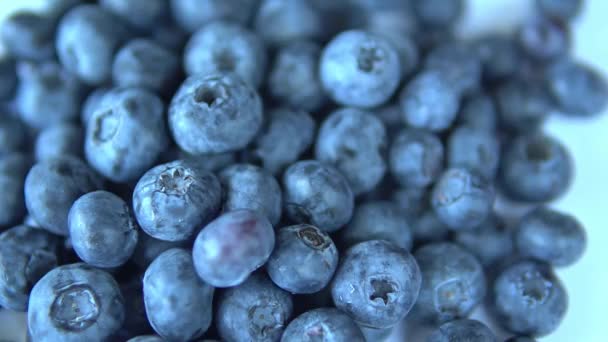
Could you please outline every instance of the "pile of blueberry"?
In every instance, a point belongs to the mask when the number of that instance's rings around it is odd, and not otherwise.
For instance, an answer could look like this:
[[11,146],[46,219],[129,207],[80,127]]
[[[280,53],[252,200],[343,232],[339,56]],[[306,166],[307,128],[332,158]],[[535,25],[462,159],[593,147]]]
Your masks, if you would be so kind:
[[490,34],[467,42],[455,37],[454,30],[467,6],[462,0],[101,0],[49,0],[46,12],[18,12],[3,22],[0,35],[7,52],[0,65],[0,305],[7,310],[26,311],[30,341],[216,341],[235,342],[272,341],[381,342],[406,318],[411,328],[430,327],[428,342],[491,342],[499,339],[484,323],[466,318],[478,307],[486,305],[494,320],[518,342],[529,341],[556,331],[567,311],[567,292],[552,268],[573,265],[584,252],[587,235],[576,218],[546,206],[567,191],[575,170],[568,151],[556,138],[543,133],[542,124],[548,116],[590,117],[602,112],[608,103],[608,84],[596,71],[572,57],[570,26],[582,8],[582,0],[536,0],[536,18],[512,34]]

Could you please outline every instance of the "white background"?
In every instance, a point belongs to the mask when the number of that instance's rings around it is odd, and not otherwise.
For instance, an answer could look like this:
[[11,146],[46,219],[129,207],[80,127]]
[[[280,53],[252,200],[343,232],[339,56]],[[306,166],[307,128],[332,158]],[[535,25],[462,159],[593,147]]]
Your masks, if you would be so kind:
[[[567,195],[555,204],[556,208],[575,214],[587,228],[589,241],[587,253],[582,261],[570,268],[558,271],[570,294],[570,304],[566,318],[556,333],[541,340],[549,342],[608,342],[608,260],[608,229],[605,217],[608,213],[608,114],[596,119],[580,121],[557,118],[550,121],[547,130],[559,138],[569,147],[577,166],[576,178],[571,190]],[[575,24],[575,52],[576,56],[608,74],[608,0],[588,0],[584,13]],[[469,36],[499,30],[508,30],[531,15],[532,0],[469,0],[469,9],[461,30],[463,35]],[[0,339],[17,342],[24,341],[25,320],[23,315],[16,315],[4,312],[0,316]],[[19,7],[32,7],[41,6],[42,0],[0,0],[0,18]],[[395,337],[395,341],[404,341]]]

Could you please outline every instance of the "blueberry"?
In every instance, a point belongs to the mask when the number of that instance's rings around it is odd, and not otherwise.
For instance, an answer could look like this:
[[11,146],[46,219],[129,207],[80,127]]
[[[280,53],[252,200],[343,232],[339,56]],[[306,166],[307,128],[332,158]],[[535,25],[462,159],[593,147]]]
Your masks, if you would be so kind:
[[285,172],[283,178],[284,203],[286,212],[290,219],[298,223],[309,223],[327,232],[333,232],[341,228],[348,223],[352,216],[354,207],[354,197],[346,179],[334,168],[316,161],[306,160],[297,162],[289,167]]
[[325,32],[323,17],[321,12],[309,0],[262,0],[260,4],[255,18],[254,25],[256,31],[270,46],[280,46],[296,40],[304,40],[308,39],[315,40],[321,38]]
[[130,339],[126,342],[163,342],[163,339],[155,335],[141,335],[143,336],[138,336]]
[[443,168],[444,156],[444,148],[440,139],[435,135],[427,131],[415,129],[403,129],[395,138],[391,146],[389,156],[389,162],[391,174],[399,184],[405,187],[416,188],[420,188],[425,187],[433,183],[440,175]]
[[483,268],[479,261],[470,253],[461,247],[452,243],[440,242],[426,245],[417,250],[414,255],[422,273],[422,283],[420,294],[412,312],[416,318],[428,323],[443,323],[454,319],[467,317],[482,301],[486,293],[486,282]]
[[448,166],[453,168],[458,167],[467,168],[479,174],[489,180],[495,178],[499,166],[500,158],[500,141],[494,132],[463,125],[456,128],[452,131],[448,139],[447,146],[447,156]]
[[492,213],[483,223],[471,230],[457,232],[454,237],[454,241],[465,248],[466,250],[475,255],[482,264],[487,267],[495,265],[503,260],[505,260],[514,253],[514,246],[513,235],[511,231],[507,229],[506,224],[500,218]]
[[435,242],[444,240],[448,237],[449,229],[438,217],[434,210],[428,209],[421,213],[421,214],[414,218],[411,224],[411,229],[414,242],[418,245],[422,245],[431,242]]
[[374,201],[360,204],[356,208],[353,217],[347,227],[341,231],[340,240],[345,246],[349,247],[358,243],[371,240],[383,240],[388,241],[405,250],[411,250],[413,241],[412,235],[407,216],[403,214],[398,205],[394,203],[386,201]]
[[14,94],[17,87],[18,81],[17,77],[16,64],[12,58],[4,56],[6,57],[0,57],[0,100],[7,100],[12,98]]
[[248,210],[239,210],[226,213],[210,223],[199,233],[194,244],[193,254],[194,264],[198,274],[206,282],[216,287],[229,287],[238,285],[244,282],[247,277],[267,261],[275,245],[275,239],[273,227],[265,216]]
[[176,143],[185,151],[193,154],[216,153],[228,152],[241,149],[254,139],[262,124],[263,118],[261,99],[252,87],[239,78],[233,75],[199,75],[188,78],[182,85],[175,95],[169,107],[169,125]]
[[169,9],[168,2],[167,0],[132,0],[128,1],[120,0],[100,0],[100,5],[116,15],[135,28],[146,31],[152,29],[161,22]]
[[485,93],[478,93],[480,94],[475,94],[465,99],[462,105],[458,120],[461,125],[465,125],[480,130],[484,130],[491,133],[497,131],[499,122],[497,106],[493,98]]
[[257,6],[257,0],[170,0],[171,8],[176,21],[185,31],[193,32],[209,22],[220,20],[227,20],[242,24],[247,24]]
[[[125,320],[121,328],[117,333],[113,335],[113,338],[123,340],[137,335],[150,334],[154,331],[150,325],[146,312],[143,293],[143,287],[142,283],[144,274],[138,270],[132,274],[125,275],[120,275],[123,279],[119,284],[122,293],[125,300]],[[146,266],[143,270],[147,268]]]
[[577,17],[583,9],[584,1],[582,0],[536,0],[536,6],[541,13],[542,14],[556,20],[565,21],[571,21]]
[[445,130],[451,126],[455,119],[459,109],[460,93],[457,88],[449,81],[449,77],[439,70],[435,69],[421,71],[405,86],[400,95],[400,104],[404,120],[410,127],[424,129],[436,132]]
[[198,338],[209,328],[212,318],[212,304],[214,288],[197,277],[190,252],[186,250],[175,248],[167,251],[158,256],[148,268],[145,273],[143,284],[144,301],[147,315],[152,327],[163,339],[171,341],[188,341]]
[[393,326],[400,322],[409,312],[418,298],[421,282],[421,273],[415,259],[407,251],[396,246],[389,242],[378,240],[373,240],[357,244],[347,250],[341,260],[337,271],[331,285],[332,297],[336,307],[346,313],[361,325],[374,328],[384,328]]
[[119,329],[125,317],[124,300],[117,283],[110,274],[82,263],[61,266],[54,269],[45,275],[32,289],[28,309],[28,326],[31,339],[37,341],[98,341],[107,339]]
[[135,216],[142,229],[151,236],[157,239],[168,241],[182,241],[190,238],[203,226],[212,220],[218,212],[221,206],[222,190],[220,183],[216,176],[193,163],[179,160],[157,166],[146,172],[138,182],[133,191],[133,205]]
[[324,103],[326,99],[322,88],[317,70],[319,57],[321,52],[320,46],[315,43],[307,41],[295,41],[284,46],[278,50],[268,74],[268,86],[270,94],[276,99],[285,105],[296,109],[312,111],[318,110]]
[[354,194],[357,195],[371,191],[380,183],[387,169],[384,153],[387,143],[386,131],[384,125],[377,117],[370,113],[356,109],[344,108],[335,111],[322,123],[317,137],[315,153],[317,160],[335,166],[347,179]]
[[115,182],[128,182],[137,179],[155,162],[168,143],[168,139],[165,124],[163,103],[157,96],[150,92],[139,88],[116,88],[104,95],[93,115],[87,124],[85,139],[85,155],[90,165],[105,177]]
[[518,38],[519,44],[524,53],[536,60],[543,62],[551,60],[568,54],[570,49],[572,37],[568,27],[561,23],[542,17],[527,23],[522,26],[518,33]]
[[253,153],[256,157],[260,159],[262,164],[265,169],[274,174],[281,172],[287,166],[297,161],[300,156],[310,147],[314,139],[315,133],[315,121],[307,112],[292,110],[285,108],[279,108],[269,112],[267,122],[254,142]]
[[180,71],[180,62],[178,57],[173,51],[169,50],[155,42],[147,39],[135,39],[124,45],[117,53],[113,61],[112,72],[114,84],[123,87],[143,87],[163,94],[172,89],[175,84]]
[[573,163],[568,151],[561,143],[551,137],[540,134],[528,136],[521,136],[510,143],[503,159],[501,170],[501,178],[503,189],[510,198],[522,201],[533,202],[547,202],[555,199],[562,195],[569,187],[574,171]]
[[432,333],[427,340],[429,342],[498,342],[497,338],[491,330],[486,325],[479,321],[470,319],[461,319],[448,322],[443,324],[434,331]]
[[6,230],[0,234],[0,245],[14,246],[26,253],[33,253],[37,251],[43,251],[56,252],[60,242],[60,238],[55,235],[38,228],[26,225],[19,225]]
[[138,228],[127,204],[121,198],[107,191],[95,191],[82,196],[73,204],[68,217],[69,232],[73,248],[79,257],[88,264],[97,267],[110,268],[117,267],[125,263],[133,254],[138,238]]
[[461,0],[446,1],[442,0],[414,0],[412,3],[413,8],[418,20],[423,24],[429,27],[452,27],[461,18],[465,10],[465,1]]
[[608,105],[608,83],[604,77],[591,67],[581,63],[566,58],[552,64],[548,69],[546,73],[546,81],[549,91],[558,104],[558,109],[565,114],[576,117],[578,116],[585,117],[591,116],[602,113]]
[[199,30],[195,32],[187,44],[184,53],[184,68],[188,75],[204,74],[233,73],[256,88],[260,85],[264,77],[265,68],[267,61],[267,57],[264,45],[261,39],[252,32],[232,22],[219,21],[205,25]]
[[279,340],[287,323],[292,315],[293,305],[291,296],[286,292],[276,287],[265,275],[259,273],[251,275],[242,285],[228,289],[220,296],[217,305],[216,322],[219,333],[224,341],[246,342],[251,341],[270,342]]
[[[163,23],[154,27],[154,29],[148,37],[153,40],[158,44],[162,46],[171,51],[178,52],[182,52],[189,38],[189,34],[173,23]],[[180,70],[181,73],[181,67]]]
[[434,187],[431,197],[432,206],[439,219],[452,230],[459,231],[473,228],[481,223],[487,218],[493,207],[495,196],[493,185],[488,182],[485,178],[474,172],[464,168],[451,168],[444,172],[444,173]]
[[585,230],[579,222],[572,216],[553,210],[542,207],[531,212],[522,218],[518,225],[515,237],[517,247],[520,254],[524,256],[531,257],[558,267],[571,265],[580,259],[586,247],[587,241]]
[[282,196],[281,189],[276,179],[267,171],[259,167],[249,164],[234,164],[222,171],[219,176],[221,182],[224,195],[223,210],[228,211],[246,209],[257,212],[267,217],[269,221],[272,225],[276,225],[280,220],[282,208]]
[[131,260],[138,266],[143,269],[145,269],[152,263],[154,259],[167,250],[174,248],[184,248],[189,245],[189,241],[167,241],[156,239],[146,234],[139,234],[138,241]]
[[81,122],[85,128],[89,120],[93,115],[97,109],[97,107],[101,104],[105,94],[109,92],[111,88],[101,87],[95,89],[88,94],[85,100],[82,105],[81,110],[80,116]]
[[498,34],[493,34],[483,37],[473,42],[473,47],[482,62],[483,78],[488,81],[492,82],[502,80],[516,73],[521,66],[522,58],[518,44],[510,36]]
[[194,164],[198,167],[204,170],[211,172],[218,172],[227,167],[235,163],[237,159],[236,153],[229,152],[214,154],[191,155],[187,153],[180,150],[178,153],[180,158],[190,163]]
[[75,7],[62,18],[57,31],[56,44],[57,53],[61,62],[67,70],[78,76],[83,82],[93,85],[99,85],[110,79],[113,58],[115,53],[122,43],[130,37],[128,30],[121,20],[106,10],[96,5],[83,4]]
[[281,338],[281,342],[311,342],[316,341],[337,342],[341,341],[358,342],[365,342],[364,336],[355,322],[345,314],[334,308],[319,308],[304,313],[297,317],[289,323]]
[[398,103],[389,103],[388,105],[381,107],[375,109],[373,113],[381,120],[385,127],[390,141],[403,129],[403,122],[402,118],[401,109]]
[[523,261],[510,266],[503,271],[494,282],[492,299],[494,311],[497,316],[498,322],[511,332],[538,337],[550,334],[558,328],[566,312],[568,304],[568,296],[561,282],[547,265],[529,261]]
[[72,120],[78,117],[82,95],[82,85],[76,77],[55,62],[47,62],[35,65],[24,63],[19,66],[18,72],[20,81],[16,97],[16,105],[24,122],[33,127],[40,129],[60,122]]
[[49,60],[53,58],[54,54],[53,38],[54,30],[54,22],[52,17],[28,11],[23,11],[13,14],[3,21],[0,35],[3,45],[8,53],[18,59],[26,60],[39,61]]
[[27,130],[24,124],[18,119],[8,115],[0,116],[0,156],[11,154],[17,152],[23,151],[26,146],[27,136]]
[[27,173],[31,164],[29,159],[26,155],[19,153],[13,153],[0,156],[0,188],[2,188],[2,192],[0,196],[0,227],[7,226],[16,223],[26,215],[24,196],[24,185]]
[[40,161],[51,158],[59,157],[65,155],[82,156],[83,136],[83,132],[81,127],[71,123],[59,123],[43,129],[36,139],[35,146],[35,154],[36,160]]
[[458,42],[448,42],[439,45],[433,48],[426,57],[425,63],[425,68],[441,71],[448,79],[451,84],[457,88],[459,92],[466,93],[470,93],[478,89],[481,85],[482,67],[482,63],[479,56],[469,44]]
[[63,235],[68,235],[68,214],[72,205],[78,198],[86,193],[99,189],[101,185],[99,178],[85,163],[76,157],[67,156],[48,159],[40,162],[33,166],[26,177],[24,191],[26,205],[29,213],[41,227],[53,233]]
[[396,188],[391,186],[392,191],[390,199],[397,206],[401,213],[403,215],[407,218],[413,218],[417,217],[426,209],[428,200],[428,192],[427,188]]
[[365,338],[365,341],[370,342],[378,342],[387,341],[394,331],[394,327],[378,329],[374,328],[365,327],[360,325],[359,327]]
[[546,87],[536,80],[510,79],[498,87],[495,92],[495,99],[501,122],[506,128],[518,132],[535,132],[554,108],[553,101]]
[[397,50],[383,37],[369,32],[358,30],[344,31],[331,40],[324,49],[321,56],[319,70],[320,79],[326,93],[336,102],[341,105],[368,108],[374,107],[384,104],[394,93],[400,83],[401,73],[401,67]]
[[301,224],[281,228],[277,232],[275,249],[271,255],[266,266],[267,271],[273,282],[283,289],[291,293],[306,294],[319,292],[327,286],[333,276],[338,264],[338,251],[331,238],[324,232],[313,226],[306,224]]
[[513,336],[504,341],[507,342],[536,342],[536,340],[534,338],[525,336]]

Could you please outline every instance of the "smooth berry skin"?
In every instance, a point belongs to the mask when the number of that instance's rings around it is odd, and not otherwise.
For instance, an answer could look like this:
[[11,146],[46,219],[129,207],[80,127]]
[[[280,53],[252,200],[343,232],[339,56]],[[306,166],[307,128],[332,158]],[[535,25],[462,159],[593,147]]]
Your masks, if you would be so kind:
[[501,169],[501,180],[504,192],[511,198],[516,200],[535,203],[548,202],[558,198],[567,191],[571,183],[574,171],[574,165],[568,150],[558,141],[551,137],[540,134],[519,137],[510,143],[503,159]]
[[387,165],[384,155],[387,144],[386,130],[382,122],[373,114],[365,111],[349,108],[345,108],[332,112],[325,121],[321,124],[315,146],[315,155],[317,160],[333,166],[343,174],[348,181],[351,189],[355,196],[371,191],[379,184],[387,170]]
[[[70,156],[63,156],[42,161],[33,166],[26,177],[24,190],[26,207],[29,213],[40,226],[52,233],[64,236],[68,235],[68,215],[71,207],[78,198],[85,194],[101,188],[101,182],[96,174],[80,159]],[[57,189],[62,189],[58,193]]]
[[338,265],[338,250],[329,235],[316,227],[306,224],[282,227],[277,231],[275,248],[266,265],[266,269],[273,282],[282,289],[295,294],[307,294],[319,292],[326,287],[331,280]]
[[518,225],[515,235],[515,241],[520,255],[533,258],[550,264],[556,267],[563,267],[571,265],[580,259],[586,249],[587,241],[585,230],[579,222],[572,216],[553,210],[542,207],[531,212],[522,218]]
[[443,168],[444,158],[445,153],[443,145],[439,137],[427,131],[415,129],[403,129],[394,139],[391,145],[389,153],[389,165],[391,174],[394,178],[401,186],[409,188],[420,188],[425,187],[433,183],[440,175]]
[[429,342],[497,342],[498,340],[494,333],[486,325],[479,321],[470,319],[460,319],[449,322],[443,324],[431,333],[427,340]]
[[442,323],[459,318],[465,318],[482,302],[486,293],[486,282],[483,267],[476,257],[461,247],[452,243],[443,242],[425,245],[417,250],[414,255],[419,266],[422,276],[422,282],[420,294],[412,313],[419,320],[429,323]]
[[411,250],[413,243],[413,239],[407,216],[402,212],[397,204],[387,201],[372,201],[359,204],[356,208],[353,217],[347,227],[340,232],[340,240],[345,247],[350,247],[361,242],[372,240],[384,240],[393,243],[397,246],[405,250]]
[[169,8],[167,0],[132,0],[128,1],[116,0],[100,0],[100,6],[115,14],[130,25],[142,31],[148,31],[154,28],[157,24],[163,20]]
[[194,163],[197,167],[207,171],[216,173],[229,166],[237,162],[238,153],[229,152],[214,154],[192,155],[180,150],[178,152],[178,157],[190,163]]
[[159,255],[168,250],[174,248],[185,248],[189,246],[189,241],[167,241],[156,239],[145,233],[139,234],[138,241],[131,260],[141,269],[146,269]]
[[164,115],[164,106],[160,98],[151,92],[138,88],[117,88],[106,93],[88,123],[85,136],[85,155],[88,162],[94,169],[105,177],[117,183],[124,183],[136,180],[154,164],[168,144],[168,139]]
[[372,328],[367,327],[359,325],[359,327],[365,338],[365,342],[387,341],[392,334],[395,329],[394,327],[380,329]]
[[395,188],[390,197],[390,201],[394,203],[406,218],[416,218],[427,208],[428,196],[428,188]]
[[169,0],[175,21],[185,30],[191,33],[208,23],[220,20],[225,20],[235,22],[242,25],[246,24],[250,19],[257,6],[257,0]]
[[0,227],[5,227],[18,222],[26,215],[26,208],[24,196],[24,187],[27,174],[31,165],[30,158],[24,154],[20,153],[13,153],[0,156],[0,187],[3,191],[0,195]]
[[200,154],[219,153],[235,151],[243,148],[254,139],[262,125],[263,120],[262,105],[261,99],[254,89],[237,76],[228,74],[200,75],[192,76],[185,81],[174,96],[169,107],[169,125],[174,139],[181,149],[192,154]]
[[447,142],[447,149],[446,153],[448,166],[452,168],[460,167],[469,169],[488,179],[495,179],[499,165],[501,148],[499,139],[494,132],[463,125],[455,128],[451,133]]
[[223,214],[203,228],[196,238],[193,249],[194,266],[200,278],[215,287],[229,287],[236,286],[244,282],[251,273],[266,263],[275,245],[275,234],[272,226],[266,217],[258,213],[247,210],[239,210]]
[[16,96],[16,105],[23,121],[30,126],[39,129],[55,124],[73,120],[78,117],[82,95],[82,83],[66,69],[53,61],[39,64],[20,64],[18,71],[20,81]]
[[0,100],[8,100],[13,97],[18,84],[17,73],[16,69],[17,69],[15,61],[9,57],[0,57]]
[[140,336],[136,336],[126,341],[128,342],[163,342],[163,340],[161,337],[154,335],[144,335]]
[[439,242],[447,239],[451,229],[441,221],[438,216],[432,208],[428,208],[412,220],[411,227],[414,243],[414,244],[419,246],[434,242]]
[[100,87],[91,91],[86,97],[82,105],[80,115],[80,121],[86,129],[87,124],[101,103],[106,93],[107,93],[112,89],[105,87]]
[[520,29],[517,37],[521,49],[526,55],[539,62],[547,62],[565,56],[569,53],[572,42],[570,29],[562,23],[546,18],[541,17],[524,24]]
[[40,161],[65,155],[70,155],[78,157],[83,155],[82,147],[84,142],[83,138],[84,134],[81,127],[72,123],[67,122],[65,123],[59,123],[48,127],[41,131],[36,140],[34,148],[34,152],[36,160]]
[[188,33],[183,30],[174,23],[170,22],[171,23],[163,23],[155,27],[151,33],[149,37],[151,39],[161,46],[162,46],[171,51],[177,51],[182,52],[187,42],[190,37]]
[[279,340],[293,312],[293,304],[291,295],[277,287],[263,273],[255,273],[239,286],[228,289],[222,293],[217,302],[217,310],[215,320],[220,337],[226,341],[244,342],[251,341],[271,342]]
[[517,72],[521,66],[522,57],[521,52],[517,43],[513,38],[507,35],[495,34],[491,34],[481,38],[473,43],[473,47],[476,51],[482,63],[483,75],[484,80],[492,82],[503,80]]
[[133,192],[133,205],[135,216],[143,231],[156,239],[174,242],[190,239],[200,228],[212,220],[220,209],[222,198],[222,190],[220,182],[215,175],[201,168],[192,162],[179,160],[159,165],[147,171],[137,183]]
[[383,37],[369,32],[358,30],[344,31],[338,35],[326,45],[321,55],[319,69],[320,81],[327,95],[340,105],[365,108],[371,108],[384,104],[395,92],[400,82],[401,70],[399,55],[394,47]]
[[361,325],[374,328],[384,328],[394,326],[399,322],[409,313],[417,299],[420,289],[422,277],[417,263],[413,256],[406,251],[389,242],[378,240],[373,240],[357,244],[347,250],[341,260],[331,285],[332,298],[336,307],[346,313]]
[[254,87],[258,87],[262,83],[267,62],[267,55],[263,41],[252,32],[235,23],[226,21],[218,21],[206,25],[193,34],[186,46],[184,53],[183,62],[186,73],[190,76],[200,74],[233,73]]
[[494,100],[491,96],[483,93],[477,93],[465,99],[458,117],[458,121],[461,125],[493,133],[498,129],[499,119],[498,109]]
[[172,51],[151,40],[141,38],[132,40],[123,46],[116,54],[113,61],[112,70],[112,76],[114,84],[121,87],[139,87],[148,89],[163,94],[172,89],[176,85],[176,81],[180,72],[180,61],[177,55]]
[[554,108],[554,103],[547,88],[542,83],[535,80],[511,79],[498,87],[495,92],[495,98],[501,122],[504,127],[509,130],[526,133],[536,131],[546,119],[548,115]]
[[54,31],[54,19],[50,16],[27,11],[22,11],[9,16],[2,24],[0,35],[3,45],[8,53],[17,59],[38,62],[52,59],[54,55],[53,37]]
[[306,112],[288,109],[289,108],[279,108],[268,112],[268,120],[254,141],[253,153],[254,157],[260,160],[263,167],[271,173],[276,175],[281,172],[289,165],[297,161],[300,156],[311,146],[314,140],[316,127],[315,120]]
[[453,26],[462,16],[465,10],[465,2],[462,0],[457,0],[446,2],[439,0],[417,0],[412,3],[414,12],[421,23],[429,27],[434,27],[441,28]]
[[536,0],[535,2],[538,10],[544,15],[554,19],[567,22],[573,20],[579,15],[583,8],[584,4],[584,0]]
[[69,212],[68,221],[69,232],[73,248],[79,257],[86,263],[96,267],[105,268],[113,268],[123,265],[132,255],[136,246],[139,234],[137,225],[130,209],[126,202],[112,193],[105,191],[95,191],[80,197],[73,205]]
[[354,196],[346,179],[333,167],[311,160],[297,161],[287,169],[283,176],[283,201],[287,215],[292,220],[297,223],[309,223],[326,232],[336,232],[350,221],[354,208]]
[[253,24],[256,31],[269,46],[282,46],[294,41],[301,40],[317,40],[322,37],[325,32],[322,14],[310,1],[302,0],[262,0],[257,11]]
[[565,316],[568,304],[568,296],[561,282],[547,265],[529,261],[523,261],[507,267],[494,281],[492,299],[494,312],[499,323],[510,332],[536,337],[548,335],[556,330]]
[[154,329],[163,339],[171,341],[188,341],[198,338],[209,328],[212,318],[212,304],[214,292],[214,288],[200,279],[195,270],[190,252],[184,249],[175,248],[167,251],[158,256],[146,270],[143,281],[143,293],[146,312],[151,325]]
[[49,272],[33,287],[28,308],[28,327],[31,338],[36,341],[97,341],[106,339],[119,330],[125,318],[124,300],[117,283],[110,274],[82,263],[75,263],[58,267]]
[[404,121],[410,127],[428,130],[434,132],[438,132],[443,131],[450,127],[457,117],[461,95],[456,86],[452,85],[447,75],[443,74],[440,70],[431,69],[422,71],[418,74],[405,86],[400,95],[399,101]]
[[429,52],[424,63],[425,68],[437,70],[446,75],[450,83],[456,87],[459,92],[468,94],[475,91],[481,86],[482,70],[482,63],[480,58],[471,46],[465,43],[448,42],[439,45]]
[[257,212],[267,217],[269,221],[273,226],[277,224],[281,218],[282,206],[282,194],[280,186],[274,176],[262,168],[251,164],[234,164],[225,169],[219,174],[219,178],[222,184],[223,196],[223,210],[226,211],[245,209]]
[[76,75],[85,83],[92,85],[99,85],[109,80],[111,76],[112,63],[115,53],[123,42],[128,39],[130,35],[124,23],[112,13],[96,5],[82,4],[71,9],[61,20],[57,29],[56,48],[59,59],[65,68],[70,72]]
[[318,44],[308,41],[295,41],[285,45],[278,50],[268,74],[268,88],[270,93],[273,97],[284,105],[295,109],[311,111],[317,111],[326,101],[326,97],[322,88],[317,70],[321,52],[321,48]]
[[460,231],[454,235],[454,241],[471,253],[476,256],[481,263],[486,267],[490,267],[497,264],[506,259],[514,253],[515,249],[515,245],[512,231],[508,229],[503,221],[492,213],[484,222],[472,230]]
[[297,317],[289,323],[281,338],[281,342],[294,342],[298,341],[305,342],[311,342],[316,341],[321,337],[324,341],[329,342],[349,341],[352,342],[365,342],[364,336],[357,324],[346,314],[334,308],[319,308],[304,313]]

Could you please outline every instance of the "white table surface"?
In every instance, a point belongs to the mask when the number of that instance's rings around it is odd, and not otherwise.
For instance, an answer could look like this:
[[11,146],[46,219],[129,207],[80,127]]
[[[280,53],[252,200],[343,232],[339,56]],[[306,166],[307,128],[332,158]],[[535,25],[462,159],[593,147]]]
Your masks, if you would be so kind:
[[[554,207],[576,215],[588,230],[588,247],[585,257],[575,266],[557,271],[570,295],[569,309],[566,317],[559,329],[552,335],[540,340],[548,342],[604,342],[608,341],[608,288],[608,267],[603,263],[608,263],[608,227],[604,227],[608,221],[605,217],[608,213],[608,115],[590,120],[569,120],[562,118],[554,118],[548,124],[547,131],[556,136],[568,146],[576,163],[576,177],[570,192],[556,203]],[[608,0],[587,0],[587,5],[583,14],[574,25],[575,40],[575,54],[583,60],[608,74]],[[462,35],[469,36],[499,30],[508,30],[529,16],[533,0],[469,0],[469,11],[461,29]],[[25,318],[23,314],[0,312],[0,341],[24,342]],[[43,0],[0,0],[0,19],[17,8],[42,6]],[[419,336],[404,340],[416,342],[423,338]],[[405,341],[396,333],[392,341]],[[483,317],[483,313],[476,313],[473,317]]]

